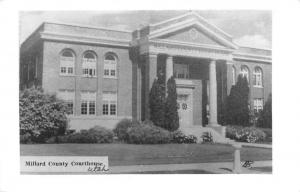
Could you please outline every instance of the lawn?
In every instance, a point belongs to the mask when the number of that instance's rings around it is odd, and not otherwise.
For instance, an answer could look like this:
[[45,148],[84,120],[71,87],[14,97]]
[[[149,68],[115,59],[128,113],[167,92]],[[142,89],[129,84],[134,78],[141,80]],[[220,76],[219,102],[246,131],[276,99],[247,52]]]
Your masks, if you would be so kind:
[[[118,144],[24,144],[20,146],[20,151],[22,156],[65,156],[108,156],[110,166],[123,165],[169,164],[174,163],[190,163],[213,162],[226,162],[233,161],[233,153],[234,149],[230,145],[212,144],[172,144],[150,145],[119,144]],[[241,151],[241,160],[251,160],[255,161],[260,160],[272,160],[272,150],[268,149],[248,147],[243,147]]]

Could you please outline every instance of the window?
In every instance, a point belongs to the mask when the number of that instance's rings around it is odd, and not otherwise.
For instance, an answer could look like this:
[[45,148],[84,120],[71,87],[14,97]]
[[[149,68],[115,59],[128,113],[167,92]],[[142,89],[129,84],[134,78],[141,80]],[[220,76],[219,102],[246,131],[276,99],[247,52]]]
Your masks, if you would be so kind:
[[116,56],[115,56],[111,53],[110,53],[105,56],[104,65],[104,77],[107,78],[117,78],[116,70],[117,68],[117,60]]
[[107,92],[102,94],[104,95],[102,96],[103,100],[102,113],[104,115],[108,115],[113,116],[117,115],[117,94],[113,92]]
[[258,87],[262,87],[263,86],[262,81],[262,72],[261,68],[257,67],[256,66],[254,72],[253,77],[254,77],[253,79],[254,83],[253,81],[254,86]]
[[235,85],[236,83],[236,69],[233,65],[232,70],[232,85]]
[[174,64],[174,75],[176,78],[187,79],[189,78],[189,72],[188,65],[186,64]]
[[68,115],[73,115],[74,113],[74,108],[75,94],[73,90],[60,90],[57,95],[58,98],[65,101],[68,107]]
[[240,72],[242,76],[247,78],[247,79],[249,83],[249,70],[246,66],[242,66],[241,68],[241,72]]
[[84,115],[95,115],[96,113],[96,93],[94,92],[82,92],[81,95],[81,114]]
[[97,62],[95,54],[91,53],[93,52],[88,52],[86,53],[85,53],[83,57],[82,70],[83,76],[88,77],[95,77],[96,75],[96,64]]
[[75,56],[74,55],[72,51],[70,50],[64,50],[61,55],[60,58],[60,75],[73,75],[74,73]]
[[259,99],[254,99],[254,112],[257,113],[258,113],[263,110],[263,99],[261,98],[257,98]]

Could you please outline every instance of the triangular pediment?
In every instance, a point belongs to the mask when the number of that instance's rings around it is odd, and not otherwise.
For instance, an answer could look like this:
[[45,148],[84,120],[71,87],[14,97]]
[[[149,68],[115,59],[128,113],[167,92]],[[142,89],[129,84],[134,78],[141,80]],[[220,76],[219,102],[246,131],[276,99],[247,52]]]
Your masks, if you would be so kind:
[[156,38],[160,39],[174,41],[199,44],[204,44],[218,46],[224,46],[224,45],[211,38],[207,35],[205,34],[195,27],[189,27],[187,28],[181,29],[177,31],[171,32],[165,35],[163,35],[159,37]]
[[206,21],[206,20],[196,13],[192,12],[187,14],[158,23],[150,25],[150,29],[148,37],[151,40],[163,40],[173,42],[179,42],[193,44],[206,45],[210,45],[219,47],[223,47],[231,49],[237,49],[238,47],[233,42],[232,37],[220,29]]

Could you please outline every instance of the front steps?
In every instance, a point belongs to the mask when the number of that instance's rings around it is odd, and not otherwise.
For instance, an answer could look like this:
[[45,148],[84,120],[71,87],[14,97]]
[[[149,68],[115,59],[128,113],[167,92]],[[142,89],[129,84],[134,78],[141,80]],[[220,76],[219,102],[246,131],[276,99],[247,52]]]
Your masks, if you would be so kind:
[[211,134],[213,138],[213,142],[218,143],[223,143],[227,144],[232,143],[233,140],[230,139],[225,137],[225,127],[218,127],[217,129],[212,127],[190,126],[192,127],[179,128],[184,134],[189,135],[193,135],[197,137],[198,143],[200,143],[203,141],[202,137],[203,133],[207,132],[211,133]]

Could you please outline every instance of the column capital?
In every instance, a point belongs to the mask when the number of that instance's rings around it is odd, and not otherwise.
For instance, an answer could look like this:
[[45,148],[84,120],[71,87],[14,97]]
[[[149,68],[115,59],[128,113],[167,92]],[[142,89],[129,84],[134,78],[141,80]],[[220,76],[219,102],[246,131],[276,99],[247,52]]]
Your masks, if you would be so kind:
[[149,57],[153,58],[157,58],[158,55],[159,54],[150,52],[146,55]]
[[234,61],[232,60],[226,60],[226,64],[229,65],[233,65],[234,63]]

